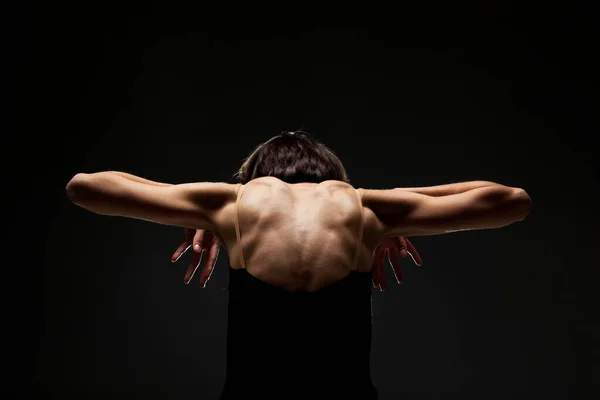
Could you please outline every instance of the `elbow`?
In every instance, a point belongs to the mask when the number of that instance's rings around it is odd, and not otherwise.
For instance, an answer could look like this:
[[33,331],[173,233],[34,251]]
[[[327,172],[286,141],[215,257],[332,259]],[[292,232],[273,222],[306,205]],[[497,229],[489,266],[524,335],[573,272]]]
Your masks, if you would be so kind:
[[523,189],[519,188],[514,189],[513,197],[515,204],[515,208],[517,220],[520,221],[524,220],[530,213],[533,207],[533,203],[531,198],[527,192]]
[[73,203],[78,204],[81,202],[87,189],[87,174],[82,173],[78,173],[69,181],[66,187],[66,192],[67,196]]
[[115,186],[115,182],[107,178],[107,175],[102,173],[92,174],[78,173],[69,181],[66,187],[66,192],[67,196],[71,202],[94,213],[102,215],[117,215],[111,212],[111,202],[114,198],[111,192],[112,187]]

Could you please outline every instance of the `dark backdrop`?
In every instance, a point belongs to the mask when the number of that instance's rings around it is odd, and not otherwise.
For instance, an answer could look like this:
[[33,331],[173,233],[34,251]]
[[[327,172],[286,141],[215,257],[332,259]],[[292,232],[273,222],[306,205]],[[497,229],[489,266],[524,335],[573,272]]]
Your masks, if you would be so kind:
[[598,172],[595,157],[597,91],[594,18],[588,10],[567,5],[528,9],[513,5],[414,10],[365,10],[358,21],[338,14],[320,21],[325,7],[307,16],[297,14],[298,4],[276,9],[187,9],[154,5],[109,7],[100,4],[80,6],[26,3],[5,13],[9,126],[3,136],[6,218],[13,226],[5,253],[6,332],[15,333],[5,343],[12,377],[5,388],[15,399],[30,391],[37,398],[122,398],[129,396],[161,399],[216,398],[224,381],[227,291],[227,256],[223,251],[207,289],[182,284],[187,258],[174,266],[168,259],[183,237],[182,230],[139,221],[97,216],[69,203],[63,189],[74,173],[117,169],[169,183],[228,180],[254,146],[283,130],[303,127],[332,148],[343,160],[355,186],[374,188],[430,185],[484,178],[528,190],[535,204],[527,220],[504,229],[412,238],[425,261],[422,269],[404,261],[405,284],[374,295],[372,377],[383,399],[493,398],[535,398],[570,399],[591,397],[598,384],[598,307],[596,242]]

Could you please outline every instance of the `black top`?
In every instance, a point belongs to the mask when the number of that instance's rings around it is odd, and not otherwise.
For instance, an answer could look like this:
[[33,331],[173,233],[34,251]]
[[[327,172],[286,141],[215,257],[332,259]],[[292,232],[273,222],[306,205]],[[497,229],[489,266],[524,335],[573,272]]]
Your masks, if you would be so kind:
[[226,383],[220,399],[326,399],[377,399],[377,393],[370,378],[371,318],[371,304],[372,284],[370,272],[353,271],[343,279],[315,292],[293,293],[269,284],[255,277],[245,269],[234,269],[230,267],[228,318]]
[[371,314],[371,301],[372,287],[371,272],[357,272],[364,225],[364,214],[361,189],[355,191],[361,214],[361,219],[350,273],[345,278],[315,292],[294,293],[267,283],[253,276],[246,268],[239,219],[240,202],[245,186],[241,185],[237,194],[235,223],[236,239],[240,247],[240,269],[229,268],[230,275],[228,317],[226,381],[221,400],[242,399],[338,399],[377,399],[377,393],[370,378]]

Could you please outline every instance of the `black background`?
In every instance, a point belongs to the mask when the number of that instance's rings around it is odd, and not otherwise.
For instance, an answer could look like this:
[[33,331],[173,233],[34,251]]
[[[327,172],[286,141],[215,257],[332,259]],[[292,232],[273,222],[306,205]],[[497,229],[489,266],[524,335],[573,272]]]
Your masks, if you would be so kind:
[[421,269],[404,260],[405,285],[391,284],[387,293],[374,293],[372,376],[382,399],[497,398],[594,398],[598,393],[598,327],[597,197],[598,193],[597,132],[597,30],[592,12],[574,4],[531,6],[496,2],[440,8],[432,3],[417,10],[388,6],[372,10],[325,6],[312,10],[301,2],[243,9],[236,5],[184,7],[162,4],[129,5],[24,3],[4,12],[7,99],[3,151],[5,220],[8,224],[5,256],[5,359],[12,372],[4,389],[15,398],[31,394],[36,398],[109,398],[142,397],[156,399],[216,398],[224,381],[226,312],[227,256],[224,251],[205,290],[182,283],[187,258],[174,265],[168,259],[183,237],[182,230],[139,221],[97,216],[69,203],[63,189],[74,173],[118,169],[167,183],[228,180],[255,145],[282,131],[303,127],[336,151],[345,164],[355,187],[426,186],[481,178],[527,189],[534,202],[534,211],[524,222],[497,230],[412,238],[425,263]]

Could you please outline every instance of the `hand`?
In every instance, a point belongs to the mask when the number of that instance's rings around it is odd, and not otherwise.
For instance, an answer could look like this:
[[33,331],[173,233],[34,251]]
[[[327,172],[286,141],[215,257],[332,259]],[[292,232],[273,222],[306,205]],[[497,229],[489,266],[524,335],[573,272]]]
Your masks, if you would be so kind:
[[196,230],[188,228],[184,228],[185,238],[182,243],[172,255],[171,261],[176,262],[193,244],[193,256],[190,264],[184,276],[184,283],[188,284],[193,277],[202,260],[204,252],[206,256],[200,278],[200,284],[201,288],[205,287],[212,274],[218,256],[220,243],[216,237],[209,230]]
[[422,261],[418,253],[408,238],[402,237],[389,237],[383,239],[376,248],[373,253],[372,276],[373,286],[381,291],[387,291],[384,270],[384,261],[386,253],[395,275],[397,283],[401,284],[403,281],[403,277],[399,261],[399,257],[405,258],[409,254],[417,266],[422,266]]

